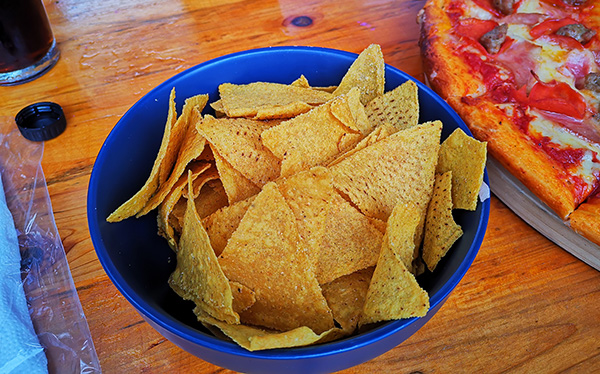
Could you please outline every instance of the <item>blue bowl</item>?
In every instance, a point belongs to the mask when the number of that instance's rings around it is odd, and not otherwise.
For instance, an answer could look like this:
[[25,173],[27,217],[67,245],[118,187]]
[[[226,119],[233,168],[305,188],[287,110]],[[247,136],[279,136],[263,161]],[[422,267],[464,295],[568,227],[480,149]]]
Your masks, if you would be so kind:
[[[207,92],[211,102],[218,97],[218,85],[225,82],[242,84],[257,81],[290,83],[303,73],[313,86],[337,85],[357,54],[315,47],[273,47],[231,54],[203,63],[178,74],[152,90],[131,107],[111,131],[99,153],[92,172],[88,192],[88,217],[90,234],[100,262],[113,283],[151,326],[176,345],[204,360],[228,369],[252,373],[276,372],[297,373],[313,373],[338,371],[367,361],[397,346],[417,331],[436,313],[470,267],[479,249],[485,233],[489,212],[489,199],[479,204],[476,211],[458,211],[454,216],[465,232],[433,273],[419,277],[420,284],[429,292],[431,309],[426,316],[384,323],[366,332],[338,341],[315,346],[250,352],[231,342],[213,336],[195,319],[191,302],[182,300],[169,287],[167,281],[176,264],[176,256],[163,239],[157,236],[156,212],[151,213],[139,219],[131,218],[118,223],[106,223],[106,217],[139,189],[148,177],[161,142],[171,88],[176,87],[178,114],[186,97]],[[443,123],[443,139],[458,127],[471,134],[462,120],[442,99],[422,83],[416,81],[419,90],[420,122],[440,119]],[[396,68],[386,65],[386,92],[412,78]]]

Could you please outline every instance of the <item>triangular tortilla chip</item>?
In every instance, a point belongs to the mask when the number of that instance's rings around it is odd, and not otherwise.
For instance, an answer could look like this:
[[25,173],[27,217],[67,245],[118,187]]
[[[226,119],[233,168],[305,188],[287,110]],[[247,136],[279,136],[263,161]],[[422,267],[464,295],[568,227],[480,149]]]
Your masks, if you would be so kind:
[[434,121],[417,126],[393,134],[351,155],[331,167],[334,178],[334,186],[344,194],[366,215],[386,221],[399,200],[412,201],[425,212],[432,191],[442,125],[440,121]]
[[231,204],[243,200],[260,192],[260,187],[253,183],[233,167],[213,148],[213,153],[215,160],[216,166],[220,176],[220,178],[228,198],[229,204]]
[[353,148],[337,157],[336,159],[328,164],[328,166],[332,166],[338,163],[344,159],[374,143],[394,133],[390,127],[385,126],[381,126],[376,128],[364,138]]
[[400,200],[393,210],[387,222],[387,229],[384,237],[382,250],[390,248],[403,263],[408,270],[414,273],[413,268],[413,261],[418,257],[420,245],[420,242],[416,242],[420,236],[420,232],[424,222],[425,212],[420,209],[413,203]]
[[371,224],[370,220],[336,193],[330,204],[325,224],[325,232],[318,257],[316,273],[320,284],[328,283],[337,278],[371,266],[376,265],[382,243],[383,235],[379,229]]
[[[215,318],[230,323],[239,323],[239,315],[233,311],[233,297],[229,281],[225,276],[211,247],[209,238],[201,223],[200,219],[197,215],[193,199],[188,199],[182,234],[178,247],[176,268],[169,278],[169,285],[182,299],[192,300],[198,308]],[[190,176],[192,172],[188,172],[188,190],[192,189]]]
[[428,207],[426,220],[425,233],[423,247],[423,258],[430,272],[434,270],[442,257],[444,257],[455,241],[461,236],[463,232],[461,228],[454,220],[452,214],[452,172],[449,171],[445,173],[436,175],[433,195]]
[[271,150],[275,156],[281,159],[281,176],[286,177],[314,166],[323,165],[331,161],[342,152],[351,148],[364,137],[358,130],[354,130],[346,124],[342,124],[331,112],[332,103],[347,101],[347,96],[341,96],[330,102],[282,123],[263,132],[262,139],[265,146]]
[[307,252],[316,266],[322,247],[322,241],[325,234],[325,222],[328,214],[329,206],[335,193],[332,182],[331,175],[327,169],[323,167],[315,167],[308,170],[297,173],[285,179],[277,181],[278,188],[295,215],[300,239],[300,245],[307,250]]
[[339,328],[333,328],[318,335],[313,332],[310,328],[304,326],[283,332],[252,326],[228,324],[210,317],[206,314],[196,313],[199,315],[198,319],[206,325],[215,326],[221,330],[225,335],[247,350],[252,351],[281,348],[287,348],[305,346],[333,340],[345,335]]
[[365,110],[369,120],[373,126],[388,126],[395,131],[403,130],[417,125],[419,116],[418,88],[415,82],[409,80],[393,90],[375,98],[365,106]]
[[219,85],[219,91],[224,112],[230,117],[244,117],[258,119],[289,118],[308,111],[313,107],[324,103],[332,98],[331,94],[320,90],[316,90],[295,85],[286,85],[277,83],[255,82],[250,84],[240,85],[226,83]]
[[239,223],[254,200],[255,195],[244,200],[240,201],[228,206],[224,207],[203,219],[203,224],[210,237],[212,247],[218,257],[224,249],[230,237],[237,228]]
[[262,326],[277,330],[285,331],[306,325],[318,334],[333,328],[333,317],[323,296],[307,253],[298,247],[299,237],[293,213],[278,190],[274,182],[267,184],[257,196],[228,242],[226,247],[219,257],[219,262],[228,279],[243,284],[255,292],[256,302],[247,310],[239,314],[243,323]]
[[157,207],[165,198],[170,191],[183,174],[188,164],[201,155],[204,150],[206,145],[206,141],[203,136],[198,133],[195,126],[201,117],[200,112],[206,103],[208,95],[200,95],[187,99],[185,102],[182,114],[178,120],[184,122],[187,129],[185,136],[178,152],[178,156],[172,171],[168,179],[160,185],[158,190],[146,204],[142,210],[135,216],[139,218]]
[[254,291],[247,287],[237,282],[230,282],[230,286],[232,291],[233,297],[233,310],[238,314],[246,310],[252,306],[256,301],[256,297]]
[[356,330],[364,304],[369,285],[373,274],[374,267],[370,267],[336,279],[329,283],[322,285],[323,293],[333,314],[335,320],[341,327],[344,332],[350,334]]
[[486,155],[487,143],[479,141],[469,136],[458,127],[441,145],[437,170],[438,173],[444,173],[447,171],[452,171],[452,199],[455,209],[476,210],[478,195],[482,184],[486,160]]
[[175,105],[175,89],[173,88],[170,94],[168,114],[164,132],[160,147],[149,176],[145,183],[138,192],[114,211],[107,219],[108,222],[117,222],[135,215],[142,209],[156,191],[161,183],[166,180],[176,158],[181,143],[186,130],[185,124],[176,122],[177,117]]
[[364,106],[378,96],[383,95],[385,86],[385,65],[382,52],[380,46],[376,44],[372,44],[361,52],[357,58],[352,64],[342,79],[338,87],[332,95],[337,96],[348,93],[354,87],[359,87],[361,94],[361,101]]
[[260,188],[269,181],[276,179],[280,173],[280,161],[261,143],[261,133],[272,126],[269,122],[258,121],[241,118],[223,118],[219,119],[206,115],[197,126],[198,131],[206,137],[213,149],[235,169]]
[[[187,185],[188,175],[186,174],[179,179],[165,199],[163,201],[159,207],[157,216],[158,228],[158,233],[166,239],[167,239],[169,245],[173,250],[177,251],[177,239],[174,228],[170,220],[170,216],[181,197],[184,189]],[[211,167],[211,164],[204,162],[196,162],[189,165],[189,170],[191,173],[191,178],[194,179],[199,175]]]
[[195,204],[200,218],[203,219],[207,217],[216,211],[228,205],[228,199],[221,181],[217,179],[211,179],[206,181],[206,183],[202,185],[197,197],[195,199]]
[[383,248],[372,278],[367,294],[363,311],[359,325],[383,321],[425,316],[429,308],[429,297],[426,291],[421,288],[412,274],[394,252],[391,247]]
[[345,95],[340,97],[341,99],[331,101],[330,106],[331,113],[344,125],[354,132],[358,132],[365,136],[369,134],[374,128],[374,127],[368,118],[363,105],[360,101],[360,92],[358,88],[354,87]]

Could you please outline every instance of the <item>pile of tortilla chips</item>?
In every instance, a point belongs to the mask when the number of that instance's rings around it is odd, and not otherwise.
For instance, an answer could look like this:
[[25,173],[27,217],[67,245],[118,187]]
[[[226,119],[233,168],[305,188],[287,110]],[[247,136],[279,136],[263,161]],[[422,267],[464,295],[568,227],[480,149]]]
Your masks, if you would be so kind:
[[379,45],[371,45],[360,54],[337,87],[312,87],[303,75],[289,85],[261,82],[244,85],[224,84],[219,87],[220,99],[211,103],[216,115],[201,115],[209,100],[207,94],[188,98],[179,117],[175,111],[175,91],[171,95],[168,116],[162,143],[149,178],[140,191],[107,218],[110,223],[158,209],[158,230],[177,254],[177,265],[168,282],[174,291],[184,299],[194,301],[196,317],[211,330],[222,333],[249,350],[301,346],[334,340],[351,334],[366,324],[425,315],[429,308],[429,294],[418,285],[416,275],[433,270],[463,232],[452,216],[453,209],[475,210],[484,170],[487,145],[471,138],[458,129],[440,145],[442,122],[436,121],[418,124],[419,108],[416,83],[409,81],[384,94],[384,61]]

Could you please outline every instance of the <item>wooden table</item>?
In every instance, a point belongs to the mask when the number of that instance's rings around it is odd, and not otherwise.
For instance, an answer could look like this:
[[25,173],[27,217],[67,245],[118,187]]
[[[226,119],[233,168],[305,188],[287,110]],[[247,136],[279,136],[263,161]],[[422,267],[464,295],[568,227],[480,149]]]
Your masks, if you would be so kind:
[[[418,46],[417,12],[424,6],[424,0],[334,1],[148,0],[57,0],[45,2],[62,55],[60,60],[50,72],[33,82],[13,87],[0,87],[0,117],[13,116],[28,103],[47,100],[62,104],[69,126],[61,136],[46,143],[43,165],[59,231],[102,367],[105,372],[182,372],[215,373],[224,371],[191,355],[172,344],[150,327],[112,285],[97,259],[87,228],[86,205],[87,186],[95,158],[106,136],[126,110],[151,89],[173,75],[197,64],[228,53],[259,47],[282,45],[319,46],[359,52],[371,43],[381,44],[386,62],[419,79],[423,78]],[[575,258],[536,232],[493,197],[488,230],[480,251],[471,268],[441,310],[416,334],[399,346],[383,355],[346,372],[454,373],[459,372],[591,372],[600,368],[600,273]],[[295,26],[292,20],[299,16],[309,16],[313,23],[306,27]]]

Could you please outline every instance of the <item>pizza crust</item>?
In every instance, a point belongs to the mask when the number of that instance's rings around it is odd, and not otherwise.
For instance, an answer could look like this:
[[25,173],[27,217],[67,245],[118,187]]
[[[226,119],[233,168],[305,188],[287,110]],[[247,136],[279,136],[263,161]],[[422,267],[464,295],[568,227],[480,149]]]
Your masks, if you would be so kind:
[[571,228],[584,237],[598,245],[600,245],[600,196],[597,196],[590,199],[586,202],[580,205],[570,216],[569,225],[570,223]]

